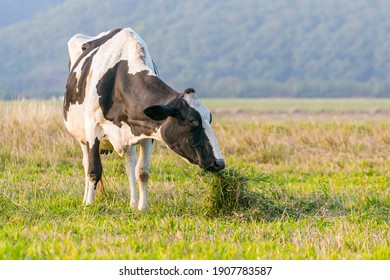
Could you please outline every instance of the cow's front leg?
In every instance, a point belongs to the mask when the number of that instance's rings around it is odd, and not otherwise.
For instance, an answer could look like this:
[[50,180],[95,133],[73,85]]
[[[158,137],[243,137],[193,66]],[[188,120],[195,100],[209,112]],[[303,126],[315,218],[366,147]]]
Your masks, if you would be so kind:
[[88,142],[87,141],[88,157],[88,170],[87,174],[88,186],[87,194],[85,196],[85,204],[89,204],[93,203],[95,198],[96,190],[97,185],[101,179],[102,173],[102,166],[100,158],[99,146],[100,142],[97,137],[92,143]]
[[138,196],[136,187],[135,168],[137,163],[136,154],[136,148],[135,146],[131,146],[126,150],[125,157],[125,162],[126,172],[129,180],[130,194],[130,206],[133,208],[137,208],[138,204]]
[[148,180],[149,176],[149,172],[150,158],[152,150],[153,144],[153,140],[149,139],[145,139],[140,142],[140,147],[139,158],[137,164],[136,171],[136,175],[139,186],[140,192],[140,198],[138,206],[138,210],[148,210],[147,187]]

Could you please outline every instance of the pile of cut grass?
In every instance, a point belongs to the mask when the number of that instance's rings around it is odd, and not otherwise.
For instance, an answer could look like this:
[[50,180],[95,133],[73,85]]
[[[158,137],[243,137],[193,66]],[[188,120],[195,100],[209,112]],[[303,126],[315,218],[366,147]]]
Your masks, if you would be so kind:
[[203,199],[201,206],[202,214],[209,218],[236,217],[242,220],[263,220],[268,221],[281,219],[287,217],[296,220],[315,215],[321,215],[322,212],[337,212],[344,213],[346,210],[340,204],[340,197],[336,197],[324,196],[315,192],[309,193],[303,196],[298,196],[280,186],[273,184],[270,175],[263,173],[257,173],[253,171],[242,170],[240,171],[230,168],[216,173],[204,172],[197,174],[201,186]]
[[258,192],[253,191],[252,183],[256,183],[256,185],[263,183],[269,183],[269,176],[265,174],[257,174],[253,172],[241,172],[232,168],[228,168],[216,173],[204,172],[198,176],[204,185],[204,199],[202,205],[204,214],[209,217],[215,217],[223,215],[231,215],[235,213],[238,213],[256,206],[258,197],[262,195]]

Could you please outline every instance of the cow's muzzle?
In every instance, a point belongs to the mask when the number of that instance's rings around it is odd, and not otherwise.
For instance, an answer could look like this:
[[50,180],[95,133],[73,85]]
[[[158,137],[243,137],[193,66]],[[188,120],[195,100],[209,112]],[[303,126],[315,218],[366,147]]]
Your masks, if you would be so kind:
[[205,168],[206,171],[215,172],[217,172],[225,168],[225,163],[224,159],[218,159],[216,160],[209,166]]

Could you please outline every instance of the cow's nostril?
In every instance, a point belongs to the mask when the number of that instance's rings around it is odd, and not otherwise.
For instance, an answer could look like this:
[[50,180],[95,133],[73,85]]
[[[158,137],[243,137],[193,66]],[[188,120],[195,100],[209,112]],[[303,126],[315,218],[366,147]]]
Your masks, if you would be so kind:
[[219,171],[225,168],[225,163],[223,159],[217,159],[214,164],[215,168],[215,171]]

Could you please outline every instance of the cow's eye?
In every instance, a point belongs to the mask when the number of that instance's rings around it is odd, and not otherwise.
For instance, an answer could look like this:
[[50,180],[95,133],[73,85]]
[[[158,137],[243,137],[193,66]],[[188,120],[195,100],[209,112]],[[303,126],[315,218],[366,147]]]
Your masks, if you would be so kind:
[[210,120],[209,122],[211,125],[212,121],[212,116],[210,112]]
[[188,121],[190,125],[190,126],[194,127],[198,127],[199,126],[199,122],[195,119],[194,118],[190,118]]

